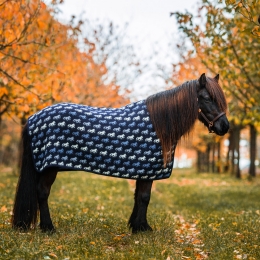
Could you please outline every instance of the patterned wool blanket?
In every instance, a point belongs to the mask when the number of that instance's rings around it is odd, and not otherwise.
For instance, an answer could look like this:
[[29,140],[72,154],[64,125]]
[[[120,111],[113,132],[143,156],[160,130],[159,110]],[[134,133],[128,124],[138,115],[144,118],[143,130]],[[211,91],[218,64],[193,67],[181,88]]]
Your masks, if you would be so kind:
[[81,170],[109,176],[131,179],[150,179],[154,180],[168,178],[171,174],[173,162],[169,163],[166,167],[163,166],[162,149],[158,138],[152,124],[144,101],[140,101],[118,109],[108,108],[100,108],[68,103],[62,103],[47,107],[32,116],[28,120],[28,132],[32,140],[31,144],[35,167],[39,173],[49,167],[57,167],[61,170]]

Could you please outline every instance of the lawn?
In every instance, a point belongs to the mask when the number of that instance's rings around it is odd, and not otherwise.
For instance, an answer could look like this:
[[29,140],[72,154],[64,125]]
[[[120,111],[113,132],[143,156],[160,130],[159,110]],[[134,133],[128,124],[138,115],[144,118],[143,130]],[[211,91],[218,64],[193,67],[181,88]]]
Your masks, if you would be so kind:
[[45,234],[38,229],[25,233],[20,233],[11,229],[10,222],[10,217],[17,178],[9,171],[0,172],[0,259],[147,259],[219,259],[260,259],[260,178],[250,181],[246,179],[236,180],[228,175],[208,174],[196,174],[189,170],[174,170],[170,179],[154,182],[152,196],[148,212],[148,220],[154,231],[132,235],[128,229],[127,222],[132,210],[133,200],[134,182],[80,172],[60,173],[52,189],[49,203],[54,224],[57,230],[55,234]]

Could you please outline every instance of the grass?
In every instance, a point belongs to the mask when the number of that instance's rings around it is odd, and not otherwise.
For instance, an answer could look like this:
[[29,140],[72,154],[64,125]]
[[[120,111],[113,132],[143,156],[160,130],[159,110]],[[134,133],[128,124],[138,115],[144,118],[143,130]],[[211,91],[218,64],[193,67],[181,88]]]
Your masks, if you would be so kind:
[[227,175],[207,174],[196,174],[189,170],[179,171],[175,170],[170,179],[154,183],[151,201],[148,212],[148,220],[154,231],[132,235],[127,228],[127,222],[132,210],[134,184],[125,180],[99,176],[92,174],[80,172],[74,173],[60,173],[53,186],[49,202],[52,217],[57,230],[53,235],[43,233],[37,228],[26,233],[20,233],[11,229],[10,224],[10,217],[17,178],[11,172],[5,171],[0,174],[0,259],[166,259],[252,259],[260,259],[260,179],[256,179],[250,182],[246,179],[237,180]]

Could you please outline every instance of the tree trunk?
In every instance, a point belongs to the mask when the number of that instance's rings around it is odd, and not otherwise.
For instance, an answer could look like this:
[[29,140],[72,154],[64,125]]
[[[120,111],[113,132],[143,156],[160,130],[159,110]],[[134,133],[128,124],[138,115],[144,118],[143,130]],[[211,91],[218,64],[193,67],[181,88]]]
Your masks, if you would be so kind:
[[222,169],[221,153],[221,141],[220,141],[218,142],[217,143],[217,173],[221,173]]
[[201,172],[201,153],[198,149],[197,151],[197,171],[200,172]]
[[213,142],[212,145],[212,172],[215,173],[215,162],[216,164],[215,159],[215,142]]
[[239,165],[240,159],[240,135],[241,127],[239,126],[234,126],[233,130],[234,146],[234,160],[236,163],[234,165],[235,171],[234,171],[236,178],[241,178],[241,173]]
[[250,125],[250,160],[249,175],[253,177],[257,176],[256,175],[256,169],[255,165],[256,155],[256,143],[257,133],[256,129],[254,125]]
[[[22,130],[21,131],[20,140],[18,150],[18,164],[17,162],[18,172],[21,166],[22,158],[23,143],[22,136]],[[24,115],[21,119],[21,124],[22,128],[23,130],[23,128],[25,125],[27,121],[25,116]]]
[[234,176],[234,133],[233,129],[229,131],[229,143],[227,155],[226,157],[225,172],[230,172],[232,176],[233,174]]
[[208,172],[209,174],[210,170],[210,144],[207,144],[206,157],[206,172]]

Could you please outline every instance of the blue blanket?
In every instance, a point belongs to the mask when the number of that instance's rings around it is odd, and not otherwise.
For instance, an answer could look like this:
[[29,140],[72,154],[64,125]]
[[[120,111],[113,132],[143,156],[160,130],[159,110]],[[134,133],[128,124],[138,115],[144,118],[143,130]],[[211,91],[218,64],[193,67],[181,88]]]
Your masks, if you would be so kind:
[[169,163],[166,167],[163,167],[162,149],[158,138],[152,124],[144,101],[140,101],[118,109],[108,108],[100,108],[68,103],[62,103],[47,107],[32,116],[28,120],[28,132],[31,137],[31,146],[35,167],[38,172],[42,172],[49,167],[55,167],[61,170],[80,170],[110,176],[131,179],[148,179],[155,180],[168,178],[171,174],[173,162]]

